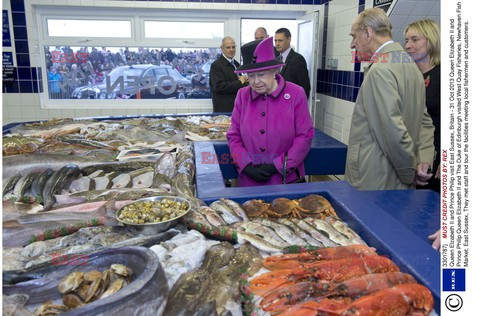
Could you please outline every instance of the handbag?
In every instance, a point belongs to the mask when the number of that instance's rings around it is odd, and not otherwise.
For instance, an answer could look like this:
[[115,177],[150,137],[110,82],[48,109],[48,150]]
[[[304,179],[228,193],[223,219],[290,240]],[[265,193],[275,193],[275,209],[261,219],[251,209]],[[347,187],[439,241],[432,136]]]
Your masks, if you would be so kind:
[[282,171],[282,184],[302,183],[303,183],[307,182],[306,181],[305,177],[300,176],[300,173],[297,167],[295,170],[295,172],[297,176],[297,179],[294,180],[287,183],[286,181],[287,175],[287,167],[286,169],[287,163],[288,155],[286,152],[284,155],[284,159]]

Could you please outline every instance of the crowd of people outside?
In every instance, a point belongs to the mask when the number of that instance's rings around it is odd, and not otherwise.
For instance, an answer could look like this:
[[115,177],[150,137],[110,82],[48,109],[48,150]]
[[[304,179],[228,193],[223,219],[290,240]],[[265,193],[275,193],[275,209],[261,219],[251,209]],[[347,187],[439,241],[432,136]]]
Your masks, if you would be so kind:
[[[143,48],[133,49],[128,47],[120,48],[116,52],[104,47],[78,47],[75,52],[70,46],[45,46],[46,64],[50,99],[68,99],[75,88],[87,85],[92,85],[103,81],[110,71],[120,66],[145,64],[160,65],[167,65],[178,70],[182,76],[188,78],[203,73],[202,66],[209,61],[217,59],[220,53],[218,49],[204,49],[182,50],[175,51],[169,48]],[[206,85],[206,80],[199,84]]]

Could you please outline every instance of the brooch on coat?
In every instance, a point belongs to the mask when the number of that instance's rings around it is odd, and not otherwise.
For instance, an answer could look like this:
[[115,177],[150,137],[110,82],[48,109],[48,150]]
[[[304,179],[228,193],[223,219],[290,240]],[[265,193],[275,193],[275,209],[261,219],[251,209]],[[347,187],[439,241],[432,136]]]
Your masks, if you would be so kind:
[[284,96],[284,97],[286,100],[290,99],[291,95],[290,97],[290,94],[286,93]]

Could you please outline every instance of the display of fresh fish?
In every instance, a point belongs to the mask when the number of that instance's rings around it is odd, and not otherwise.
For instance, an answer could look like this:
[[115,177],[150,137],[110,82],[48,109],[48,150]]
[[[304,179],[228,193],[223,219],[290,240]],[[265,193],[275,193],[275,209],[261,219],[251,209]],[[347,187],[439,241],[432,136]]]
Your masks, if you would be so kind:
[[171,179],[175,176],[176,172],[175,158],[173,154],[169,153],[165,153],[156,161],[155,166],[155,171],[157,174],[161,174],[165,176],[170,179]]
[[35,172],[33,172],[20,178],[16,184],[15,183],[14,192],[14,196],[18,199],[24,196],[26,190],[29,189],[32,183],[39,174]]
[[243,312],[240,304],[241,300],[240,285],[239,283],[241,274],[245,274],[251,276],[260,270],[263,259],[258,250],[258,249],[251,245],[245,244],[237,249],[233,258],[225,268],[213,272],[212,279],[212,286],[208,288],[204,301],[215,301],[217,314],[221,314],[227,312],[231,309],[237,315]]
[[223,242],[210,248],[207,252],[201,267],[199,269],[185,273],[180,277],[170,291],[165,310],[163,316],[170,316],[191,315],[204,303],[203,298],[209,288],[213,285],[212,280],[212,273],[229,263],[234,255],[234,248],[229,242]]
[[206,219],[209,223],[215,227],[225,225],[227,225],[227,222],[213,209],[207,206],[202,206],[197,209],[199,213],[201,213]]
[[69,192],[73,193],[86,191],[94,189],[94,182],[91,178],[87,177],[80,177],[79,179],[73,180],[68,189]]
[[324,247],[324,245],[320,242],[312,237],[307,231],[303,230],[293,222],[288,219],[284,218],[279,218],[281,219],[277,219],[277,221],[291,228],[295,233],[295,234],[303,239],[310,245],[320,247]]
[[[26,214],[18,216],[14,220],[20,224],[30,224],[54,221],[67,221],[76,220],[87,221],[92,218],[106,216],[115,217],[115,211],[117,210],[115,200],[111,200],[106,202],[100,202],[88,203],[84,206],[81,205],[68,207],[35,214]],[[125,201],[118,205],[125,205]],[[98,206],[95,209],[94,206]]]
[[367,245],[366,244],[360,236],[345,223],[344,222],[333,217],[326,217],[325,220],[341,233],[351,240],[354,244],[365,245]]
[[[13,277],[39,270],[45,268],[56,268],[52,264],[52,259],[53,255],[86,255],[110,248],[119,248],[129,246],[139,246],[150,247],[163,241],[168,240],[178,234],[178,231],[172,230],[154,235],[142,236],[144,235],[135,236],[125,227],[102,226],[82,228],[73,234],[60,238],[32,243],[24,248],[20,248],[22,252],[21,260],[15,264],[3,266],[4,276]],[[10,254],[8,250],[6,255],[4,249],[4,258]],[[19,248],[5,248],[9,250],[15,250]],[[39,248],[44,250],[38,253]],[[33,252],[38,252],[34,256]]]
[[324,232],[328,235],[329,239],[343,246],[350,245],[354,243],[344,235],[337,230],[331,225],[325,221],[320,219],[312,218],[307,217],[303,220],[308,223],[314,227],[318,230]]
[[128,172],[139,169],[147,167],[153,167],[155,162],[147,161],[113,161],[108,163],[102,162],[98,162],[100,163],[90,165],[82,168],[81,171],[83,175],[88,175],[98,170],[103,170],[106,174],[114,171],[121,173]]
[[27,154],[23,155],[19,155],[3,157],[3,177],[6,178],[16,174],[26,175],[35,172],[42,172],[49,168],[57,170],[63,167],[67,164],[74,164],[81,168],[90,165],[99,164],[104,163],[89,158],[77,156],[70,156],[51,154],[36,155],[34,154]]
[[232,224],[236,222],[242,221],[242,219],[238,217],[237,216],[227,205],[219,201],[215,201],[210,204],[210,207],[219,213],[222,217],[227,223],[228,224]]
[[3,180],[2,196],[3,196],[8,192],[14,189],[15,186],[18,181],[22,178],[21,174],[18,174],[14,175],[4,181]]
[[172,179],[166,177],[165,175],[156,173],[158,174],[156,174],[154,175],[151,187],[156,188],[163,186],[167,186],[171,187],[173,184]]
[[131,182],[132,180],[129,174],[127,173],[123,173],[112,179],[112,189],[120,188],[131,187]]
[[323,232],[319,231],[315,228],[303,220],[290,219],[302,229],[306,231],[315,239],[320,242],[326,247],[334,247],[340,245],[329,239],[325,232]]
[[43,189],[48,180],[54,172],[53,169],[49,168],[43,171],[38,177],[36,177],[32,183],[31,188],[31,192],[33,197],[37,198],[37,200],[41,200],[40,202],[44,201],[43,200],[42,193],[43,193]]
[[213,229],[214,226],[195,208],[192,208],[183,218],[182,216],[182,220],[187,223],[190,222],[194,223],[198,223],[208,228],[210,227]]
[[[3,223],[3,247],[21,247],[29,244],[37,240],[41,240],[49,237],[54,238],[57,236],[66,235],[74,232],[73,227],[82,227],[102,225],[109,225],[111,226],[118,225],[118,221],[114,217],[111,212],[107,212],[107,205],[105,204],[96,211],[85,214],[86,213],[71,216],[74,219],[60,220],[35,221],[31,222],[32,217],[24,218],[29,224],[22,224],[15,220]],[[51,216],[50,213],[47,218],[64,217],[68,214],[58,214]]]
[[230,208],[235,214],[236,216],[240,218],[244,221],[249,221],[249,219],[246,213],[243,209],[238,203],[234,201],[229,199],[221,198],[220,201]]
[[286,242],[272,229],[261,224],[254,222],[240,222],[235,226],[243,228],[246,232],[254,234],[262,237],[266,241],[272,244],[282,248],[291,246]]
[[150,172],[143,173],[133,178],[132,179],[131,184],[132,182],[132,188],[148,188],[152,185],[153,181],[154,172],[152,171]]
[[253,221],[261,224],[271,228],[284,240],[290,245],[308,246],[307,242],[295,234],[293,230],[286,226],[269,219],[263,218],[258,218],[253,220]]
[[260,250],[269,253],[278,253],[283,251],[283,248],[272,244],[266,241],[262,238],[257,236],[257,235],[242,231],[237,231],[237,241],[239,244],[243,244],[247,242],[251,244]]
[[73,180],[80,174],[80,170],[78,166],[73,164],[68,164],[56,171],[52,175],[47,181],[42,192],[42,195],[44,207],[44,211],[48,211],[52,207],[55,202],[54,194],[59,193],[61,190],[68,187]]

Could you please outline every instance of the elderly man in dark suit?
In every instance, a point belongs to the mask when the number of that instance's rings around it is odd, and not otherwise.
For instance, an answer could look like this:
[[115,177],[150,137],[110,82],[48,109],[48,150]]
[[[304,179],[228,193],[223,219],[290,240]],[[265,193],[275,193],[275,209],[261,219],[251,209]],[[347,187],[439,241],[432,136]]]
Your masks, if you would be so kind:
[[303,56],[293,50],[290,46],[291,38],[291,34],[289,30],[285,28],[280,28],[275,33],[275,47],[278,54],[279,54],[278,59],[285,63],[285,65],[280,71],[280,73],[285,80],[297,84],[303,88],[308,98],[309,98],[311,86],[306,62]]
[[232,112],[237,92],[239,89],[248,84],[248,80],[246,76],[237,76],[234,72],[239,65],[240,65],[234,58],[236,51],[236,45],[234,39],[228,36],[223,39],[220,47],[222,51],[222,55],[214,62],[212,63],[210,71],[210,86],[212,97],[214,112]]

